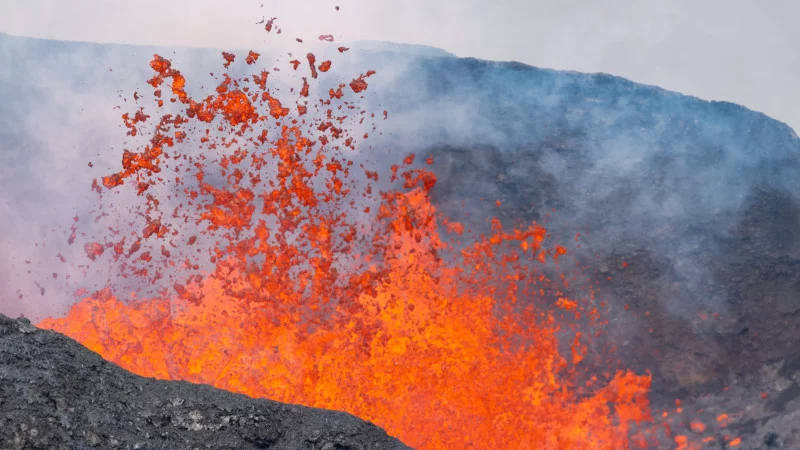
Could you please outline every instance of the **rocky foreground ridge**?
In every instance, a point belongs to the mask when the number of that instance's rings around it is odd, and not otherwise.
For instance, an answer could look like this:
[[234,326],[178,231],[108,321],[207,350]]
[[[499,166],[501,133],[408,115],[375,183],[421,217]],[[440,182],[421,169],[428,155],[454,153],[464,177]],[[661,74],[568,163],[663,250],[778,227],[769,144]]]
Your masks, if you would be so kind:
[[47,448],[51,449],[94,448],[113,449],[268,449],[355,450],[400,449],[409,448],[375,425],[345,413],[285,404],[263,399],[255,399],[205,386],[179,381],[164,381],[140,377],[104,360],[100,356],[61,334],[36,328],[25,319],[12,319],[0,314],[0,449]]

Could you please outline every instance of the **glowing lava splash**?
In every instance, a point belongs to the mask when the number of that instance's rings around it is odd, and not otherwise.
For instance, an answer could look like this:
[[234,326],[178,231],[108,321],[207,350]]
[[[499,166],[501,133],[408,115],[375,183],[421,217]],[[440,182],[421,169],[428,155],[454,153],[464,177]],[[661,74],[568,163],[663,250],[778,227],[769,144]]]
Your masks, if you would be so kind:
[[[293,92],[298,98],[288,107],[269,86],[267,70],[236,79],[224,72],[214,92],[202,98],[189,94],[186,79],[168,60],[156,55],[151,63],[154,108],[163,108],[154,124],[144,108],[122,117],[131,137],[141,136],[140,128],[149,127],[149,140],[136,151],[125,150],[120,171],[93,185],[102,197],[132,188],[137,198],[131,223],[106,227],[107,233],[85,243],[87,257],[112,264],[121,275],[161,289],[144,300],[112,286],[75,304],[65,318],[44,320],[40,325],[65,333],[122,367],[144,376],[192,381],[258,397],[348,412],[375,423],[413,447],[424,449],[484,448],[579,449],[619,449],[645,445],[641,422],[652,420],[647,395],[651,378],[608,366],[608,371],[587,377],[583,366],[589,358],[588,341],[603,324],[601,304],[588,289],[585,299],[566,299],[558,290],[569,278],[551,281],[540,270],[566,254],[564,247],[546,245],[546,230],[537,224],[510,228],[494,219],[490,236],[472,236],[459,224],[438,216],[428,194],[435,188],[434,161],[416,161],[412,154],[387,170],[370,170],[348,156],[363,151],[368,134],[353,131],[376,116],[358,107],[372,71],[330,88],[316,101],[308,100],[312,86],[306,76]],[[330,60],[318,63],[310,53],[306,57],[312,78],[332,76]],[[257,64],[259,55],[251,51],[243,69]],[[226,70],[236,55],[225,53]],[[565,335],[572,346],[563,352]]]

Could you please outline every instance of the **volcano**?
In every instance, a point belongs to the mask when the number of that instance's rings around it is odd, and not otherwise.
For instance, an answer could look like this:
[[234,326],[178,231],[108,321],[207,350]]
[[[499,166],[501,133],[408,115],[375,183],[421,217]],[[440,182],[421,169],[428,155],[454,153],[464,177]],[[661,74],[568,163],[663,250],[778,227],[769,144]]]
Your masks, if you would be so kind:
[[[608,75],[555,71],[522,65],[460,58],[430,48],[372,44],[359,51],[356,47],[334,63],[337,70],[358,75],[373,70],[365,109],[390,112],[379,133],[372,133],[353,160],[388,165],[409,154],[431,163],[437,182],[430,192],[431,204],[451,222],[477,234],[498,233],[497,224],[542,223],[550,240],[575,242],[568,251],[576,266],[592,268],[558,289],[563,298],[585,297],[583,277],[590,277],[606,308],[606,332],[593,339],[572,359],[579,373],[598,374],[609,370],[607,362],[581,356],[608,347],[621,367],[652,374],[649,396],[653,411],[676,417],[669,423],[669,443],[683,444],[673,436],[693,436],[707,448],[791,448],[800,444],[795,418],[800,414],[800,349],[797,330],[800,308],[800,141],[788,126],[740,106],[723,102],[710,102]],[[100,111],[78,109],[99,104],[107,91],[134,92],[132,82],[150,78],[144,65],[157,52],[168,54],[183,71],[201,73],[219,69],[219,51],[190,49],[168,52],[164,49],[59,42],[0,36],[1,53],[11,69],[1,72],[4,103],[0,108],[3,156],[8,163],[2,179],[9,225],[3,227],[3,251],[17,259],[5,261],[5,280],[0,304],[9,314],[60,315],[70,299],[58,294],[63,278],[42,276],[63,271],[56,261],[29,268],[28,259],[46,260],[44,247],[20,248],[18,243],[42,240],[50,225],[65,216],[88,217],[93,206],[64,187],[99,175],[84,161],[115,168],[120,154],[98,151],[119,145]],[[80,259],[85,248],[60,243],[55,250]],[[556,281],[563,270],[546,265],[540,275]],[[111,275],[93,274],[88,277],[101,290]],[[404,353],[409,341],[396,340],[386,347]],[[110,109],[129,100],[120,97],[101,105]],[[78,138],[68,132],[73,129],[91,130]],[[359,411],[384,407],[366,402]],[[447,423],[425,422],[426,426],[448,427]],[[106,341],[90,343],[110,351]],[[330,56],[323,51],[316,55],[321,62]],[[473,318],[465,314],[464,331]],[[425,445],[437,448],[433,437]]]

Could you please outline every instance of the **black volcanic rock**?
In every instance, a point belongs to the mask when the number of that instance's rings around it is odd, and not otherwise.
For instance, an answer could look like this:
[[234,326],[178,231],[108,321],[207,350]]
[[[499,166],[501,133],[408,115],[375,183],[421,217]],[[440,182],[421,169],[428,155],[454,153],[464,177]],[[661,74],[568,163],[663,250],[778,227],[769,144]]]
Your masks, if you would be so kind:
[[257,399],[187,382],[155,380],[134,375],[111,363],[69,338],[55,332],[38,329],[25,319],[12,320],[0,313],[0,449],[56,448],[187,449],[287,449],[332,450],[405,449],[409,448],[374,425],[344,413],[284,404],[264,399]]

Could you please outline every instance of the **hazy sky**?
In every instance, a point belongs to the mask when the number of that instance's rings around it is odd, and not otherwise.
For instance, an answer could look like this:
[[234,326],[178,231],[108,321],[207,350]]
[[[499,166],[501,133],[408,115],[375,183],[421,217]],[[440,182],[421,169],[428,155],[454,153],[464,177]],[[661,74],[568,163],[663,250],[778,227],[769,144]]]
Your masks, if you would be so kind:
[[[514,60],[541,67],[610,73],[708,99],[732,101],[766,113],[800,130],[800,90],[797,78],[800,73],[800,27],[795,25],[800,13],[800,2],[793,0],[627,0],[500,0],[479,2],[474,0],[190,0],[140,0],[125,2],[101,0],[0,0],[0,31],[17,35],[86,41],[233,48],[256,48],[275,45],[293,45],[294,36],[314,41],[321,33],[332,33],[339,42],[366,39],[425,44],[442,48],[456,54],[496,60]],[[267,35],[261,26],[254,24],[264,16],[278,16],[277,25],[283,27],[283,36]]]

